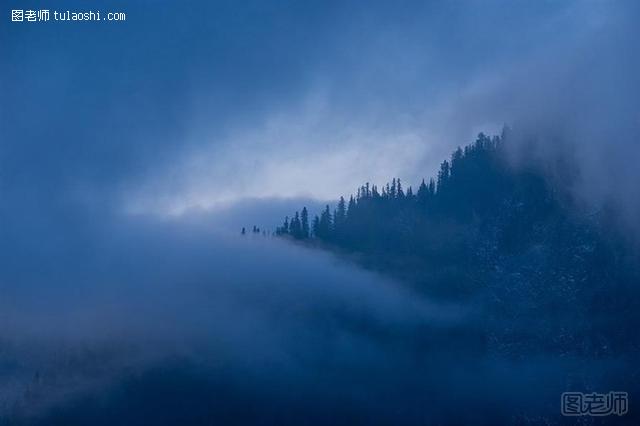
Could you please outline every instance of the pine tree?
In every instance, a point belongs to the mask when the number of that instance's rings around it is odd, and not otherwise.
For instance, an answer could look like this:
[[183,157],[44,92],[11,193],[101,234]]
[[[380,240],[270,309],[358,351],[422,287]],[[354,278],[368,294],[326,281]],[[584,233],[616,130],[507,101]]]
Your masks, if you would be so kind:
[[309,238],[309,229],[308,212],[306,207],[303,207],[301,214],[301,239],[305,239]]
[[423,206],[427,204],[427,200],[429,199],[430,193],[429,189],[425,183],[424,179],[423,179],[418,189],[417,194],[417,200],[419,204]]
[[334,216],[334,225],[336,229],[342,226],[344,223],[346,219],[346,203],[344,197],[341,196],[335,213]]
[[458,165],[462,159],[463,157],[463,152],[462,150],[459,146],[453,154],[452,153],[451,164],[451,169],[452,173],[453,171]]
[[356,202],[353,196],[351,196],[348,204],[347,213],[347,218],[349,219],[353,219],[355,215],[356,206]]
[[325,208],[321,214],[319,222],[319,228],[318,237],[327,241],[330,237],[331,229],[331,214],[330,209],[328,204]]
[[290,229],[290,233],[294,238],[298,239],[302,238],[302,230],[300,220],[299,212],[296,212],[293,219],[291,220]]
[[431,196],[435,195],[436,189],[436,187],[435,182],[433,178],[430,178],[428,188],[428,195]]
[[319,233],[320,226],[319,223],[319,217],[316,215],[315,215],[313,220],[312,229],[313,235],[316,239],[318,237]]
[[401,183],[401,181],[398,177],[397,181],[397,185],[396,194],[397,198],[402,199],[403,199],[405,195],[402,188]]
[[449,178],[450,174],[450,166],[449,162],[446,160],[441,163],[440,171],[438,172],[437,191],[438,193],[442,190]]

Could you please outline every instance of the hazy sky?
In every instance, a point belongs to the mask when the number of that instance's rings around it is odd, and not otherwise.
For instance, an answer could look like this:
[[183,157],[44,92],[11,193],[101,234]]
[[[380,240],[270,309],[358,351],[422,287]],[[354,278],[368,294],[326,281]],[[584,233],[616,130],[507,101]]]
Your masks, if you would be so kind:
[[620,132],[610,144],[618,149],[639,126],[636,29],[632,25],[639,12],[634,2],[574,1],[331,2],[96,1],[91,3],[57,0],[41,7],[127,12],[127,22],[9,23],[9,9],[24,6],[20,1],[2,1],[5,22],[0,27],[0,185],[3,204],[25,208],[92,208],[141,213],[180,213],[192,208],[217,208],[247,197],[304,197],[334,199],[366,181],[381,183],[396,175],[411,183],[431,174],[454,146],[468,144],[478,131],[497,132],[505,122],[545,136],[560,134],[581,150],[584,163],[597,170],[592,159],[602,157],[603,142],[612,128]]

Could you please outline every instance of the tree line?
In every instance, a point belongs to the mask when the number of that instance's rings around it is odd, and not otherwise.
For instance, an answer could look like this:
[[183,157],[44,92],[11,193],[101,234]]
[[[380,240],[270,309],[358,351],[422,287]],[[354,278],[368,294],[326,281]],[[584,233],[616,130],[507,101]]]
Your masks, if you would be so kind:
[[[287,218],[275,232],[278,236],[355,254],[354,259],[368,267],[392,274],[434,294],[457,298],[480,294],[492,303],[488,309],[494,316],[489,333],[507,346],[528,353],[552,341],[555,349],[563,353],[576,352],[597,353],[603,346],[594,346],[594,336],[606,336],[606,347],[621,350],[640,350],[640,340],[633,332],[640,324],[640,314],[635,313],[640,302],[640,292],[635,284],[640,282],[640,264],[635,246],[629,246],[616,230],[614,211],[603,207],[598,215],[594,216],[573,199],[564,163],[544,164],[546,168],[560,167],[550,173],[533,163],[514,167],[507,161],[508,128],[501,135],[489,137],[481,133],[472,144],[455,150],[448,159],[442,162],[436,176],[421,182],[415,189],[396,178],[384,186],[365,184],[347,198],[341,197],[333,208],[329,205],[311,219],[306,207]],[[551,323],[542,323],[534,330],[535,337],[523,342],[521,335],[532,330],[516,328],[507,331],[502,324],[515,324],[523,311],[531,318],[556,317],[570,328],[571,341]],[[589,307],[598,306],[598,314]],[[567,297],[573,298],[571,304],[567,304]],[[631,312],[621,317],[618,312]]]
[[276,235],[301,240],[314,240],[346,246],[354,246],[366,241],[370,243],[379,236],[388,243],[393,242],[387,238],[393,227],[399,234],[411,230],[406,227],[419,226],[419,217],[448,215],[452,213],[457,216],[468,214],[462,205],[467,195],[477,198],[472,192],[482,185],[486,186],[497,184],[500,178],[490,174],[496,167],[487,167],[487,163],[492,163],[495,152],[500,149],[501,137],[489,137],[481,133],[475,142],[463,149],[459,147],[453,152],[450,160],[443,161],[435,178],[423,179],[414,192],[412,185],[404,189],[402,180],[396,177],[382,187],[368,183],[363,185],[347,200],[342,196],[333,209],[328,205],[310,221],[309,213],[306,207],[285,218],[283,224],[276,229]]

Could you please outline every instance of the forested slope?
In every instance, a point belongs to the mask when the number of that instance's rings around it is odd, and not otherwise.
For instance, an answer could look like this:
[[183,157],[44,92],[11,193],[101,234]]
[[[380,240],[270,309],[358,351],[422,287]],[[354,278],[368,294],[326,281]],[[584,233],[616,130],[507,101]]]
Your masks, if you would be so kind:
[[638,350],[638,339],[632,331],[640,321],[634,307],[640,306],[637,286],[640,282],[637,250],[622,238],[606,208],[596,212],[580,207],[561,180],[552,179],[537,167],[512,167],[507,163],[503,138],[480,135],[474,143],[453,153],[450,160],[442,162],[437,177],[405,189],[398,178],[383,187],[366,184],[347,200],[341,197],[334,209],[328,206],[310,221],[306,208],[287,219],[275,232],[280,236],[306,242],[350,256],[366,266],[398,277],[426,294],[460,300],[481,301],[483,327],[492,348],[514,354],[546,349],[594,355]]

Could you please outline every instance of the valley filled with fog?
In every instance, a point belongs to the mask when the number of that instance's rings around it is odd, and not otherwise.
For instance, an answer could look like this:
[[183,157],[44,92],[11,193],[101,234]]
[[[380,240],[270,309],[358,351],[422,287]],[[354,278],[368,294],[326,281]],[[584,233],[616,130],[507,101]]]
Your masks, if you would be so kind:
[[525,418],[557,413],[557,396],[569,381],[592,386],[608,382],[625,363],[538,355],[534,358],[510,358],[491,352],[482,336],[483,308],[477,301],[452,302],[415,294],[404,284],[361,269],[332,255],[265,236],[246,236],[219,230],[204,217],[166,221],[146,218],[115,218],[97,228],[87,227],[58,241],[65,241],[49,254],[40,246],[26,247],[21,257],[31,260],[2,269],[0,342],[0,418],[8,424],[108,424],[114,422],[190,423],[211,421],[376,423],[474,419],[478,415],[495,419]]

